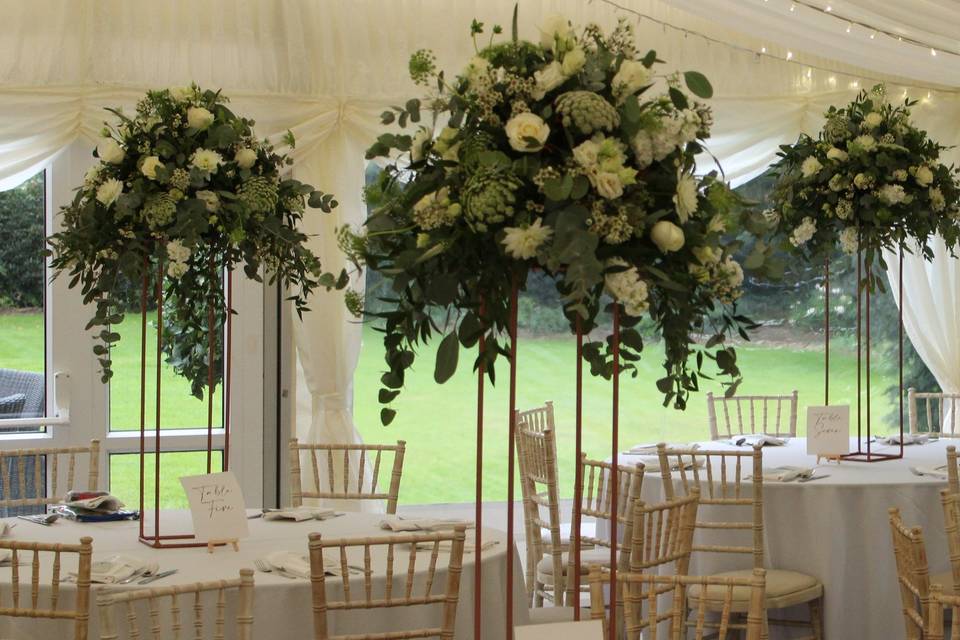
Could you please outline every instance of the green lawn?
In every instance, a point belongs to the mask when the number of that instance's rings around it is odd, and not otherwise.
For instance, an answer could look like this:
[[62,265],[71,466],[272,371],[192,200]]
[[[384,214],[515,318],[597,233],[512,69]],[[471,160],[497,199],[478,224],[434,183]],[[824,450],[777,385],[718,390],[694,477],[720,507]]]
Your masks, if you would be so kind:
[[[377,394],[383,363],[380,335],[367,327],[356,376],[355,401],[356,423],[366,441],[382,443],[405,439],[408,447],[401,496],[402,503],[465,502],[473,500],[475,468],[476,377],[471,373],[472,354],[462,352],[459,372],[442,387],[433,383],[433,346],[420,355],[417,366],[395,406],[399,413],[391,427],[380,427]],[[572,494],[574,450],[574,402],[575,346],[573,337],[565,338],[523,338],[519,344],[517,404],[522,410],[552,399],[557,417],[561,488],[566,495]],[[641,442],[701,440],[708,437],[704,394],[693,397],[686,412],[663,408],[654,381],[661,376],[661,353],[657,345],[647,347],[637,378],[624,377],[621,382],[620,449]],[[741,347],[738,352],[745,379],[741,394],[785,393],[797,388],[801,397],[800,428],[802,432],[806,405],[823,402],[823,354],[819,351],[766,345]],[[488,501],[506,499],[507,409],[508,368],[501,360],[497,387],[486,389],[484,496]],[[111,423],[116,430],[138,428],[139,388],[139,316],[130,315],[121,328],[122,340],[114,351],[115,374],[111,395]],[[4,314],[0,316],[0,367],[42,370],[43,323],[40,314]],[[584,449],[592,457],[610,456],[611,383],[584,375]],[[165,366],[162,371],[164,426],[195,427],[206,425],[206,403],[190,397],[188,384]],[[201,453],[164,454],[163,504],[168,507],[182,502],[178,476],[202,472],[206,456]],[[832,353],[832,399],[835,403],[850,402],[855,394],[855,356],[836,352]],[[115,456],[110,465],[113,489],[132,505],[136,500],[138,468],[136,456]],[[874,425],[885,425],[884,417],[896,410],[881,392],[892,380],[875,371]],[[149,358],[148,380],[153,381],[155,358]],[[721,389],[706,382],[703,391]],[[156,350],[148,344],[148,356]]]

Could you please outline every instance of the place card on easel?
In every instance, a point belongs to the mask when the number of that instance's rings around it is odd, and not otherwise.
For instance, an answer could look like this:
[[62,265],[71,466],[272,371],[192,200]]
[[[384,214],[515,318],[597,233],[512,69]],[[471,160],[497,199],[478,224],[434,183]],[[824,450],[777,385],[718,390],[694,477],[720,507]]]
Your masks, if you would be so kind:
[[603,640],[603,626],[601,620],[586,620],[577,622],[568,622],[522,626],[514,627],[514,640],[554,640],[561,638],[572,640]]
[[236,549],[236,540],[248,536],[248,522],[245,511],[246,505],[237,479],[231,471],[204,475],[180,477],[180,480],[188,498],[196,539],[210,543],[232,543]]
[[810,406],[807,410],[807,453],[819,457],[838,459],[849,452],[850,405],[830,405],[828,406]]

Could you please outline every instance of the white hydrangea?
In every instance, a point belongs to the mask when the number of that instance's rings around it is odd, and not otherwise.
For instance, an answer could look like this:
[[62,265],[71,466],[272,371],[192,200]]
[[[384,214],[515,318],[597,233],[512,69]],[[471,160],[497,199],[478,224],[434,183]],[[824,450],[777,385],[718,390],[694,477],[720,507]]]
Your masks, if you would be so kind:
[[793,246],[799,247],[805,244],[812,238],[816,231],[816,223],[812,217],[804,217],[799,225],[795,228],[790,237],[790,241]]
[[878,189],[877,194],[878,198],[885,203],[891,205],[895,205],[904,201],[907,196],[902,185],[893,185],[887,184]]
[[524,227],[509,227],[504,229],[506,235],[501,242],[505,247],[505,252],[511,257],[521,260],[525,260],[535,257],[540,246],[550,238],[553,233],[552,227],[542,225],[542,220],[538,218],[534,223]]
[[869,152],[874,150],[877,145],[877,141],[873,136],[864,134],[855,138],[851,144],[855,145],[864,151]]
[[893,171],[892,176],[895,181],[902,182],[907,180],[909,174],[908,174],[907,170],[902,169],[898,169]]
[[191,249],[183,244],[178,238],[167,243],[166,248],[169,260],[176,262],[184,262],[188,260],[191,254]]
[[843,252],[849,255],[854,255],[857,253],[859,246],[856,227],[847,227],[842,231],[840,233],[838,239]]
[[635,266],[631,266],[621,258],[615,257],[607,260],[606,267],[618,266],[630,268],[605,275],[605,288],[610,295],[623,304],[626,314],[633,317],[638,317],[648,310],[649,306],[648,295],[649,295],[647,283],[641,278]]

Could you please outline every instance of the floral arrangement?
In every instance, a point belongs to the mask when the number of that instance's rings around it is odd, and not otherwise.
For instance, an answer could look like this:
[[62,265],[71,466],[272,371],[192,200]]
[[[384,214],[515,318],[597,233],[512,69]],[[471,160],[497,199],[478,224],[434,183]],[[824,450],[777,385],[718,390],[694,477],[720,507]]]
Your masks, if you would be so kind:
[[[293,161],[253,134],[254,121],[232,114],[223,95],[194,86],[147,92],[130,117],[118,109],[107,109],[119,119],[117,127],[105,122],[95,154],[100,160],[89,170],[72,203],[62,209],[62,230],[48,238],[55,274],[68,273],[71,287],[81,286],[84,302],[95,304],[95,312],[86,329],[100,327],[93,350],[101,366],[103,383],[112,377],[110,346],[121,338],[116,329],[125,316],[120,291],[149,281],[152,295],[157,270],[164,268],[164,345],[168,362],[191,381],[192,391],[199,398],[208,382],[210,326],[221,327],[228,312],[221,273],[241,263],[247,276],[259,280],[262,267],[271,281],[289,287],[298,314],[307,310],[307,298],[317,286],[345,287],[346,278],[321,273],[319,259],[304,245],[308,237],[296,228],[308,205],[328,212],[337,205],[332,196],[282,174]],[[219,383],[223,366],[218,355],[211,378]],[[291,148],[295,142],[288,132],[286,142]],[[215,329],[217,343],[222,341],[222,331]]]
[[[387,310],[366,314],[382,325],[388,370],[383,375],[380,403],[389,404],[399,394],[418,347],[441,332],[434,379],[441,384],[455,372],[460,347],[473,347],[483,334],[485,347],[476,360],[494,381],[494,363],[506,350],[512,287],[522,288],[531,269],[542,270],[554,279],[572,330],[595,331],[609,295],[623,311],[620,354],[625,370],[633,370],[644,345],[636,324],[646,317],[655,324],[665,344],[665,376],[656,383],[668,403],[683,409],[688,393],[697,389],[705,357],[713,361],[732,392],[740,376],[734,349],[723,342],[726,335],[750,324],[732,311],[744,277],[724,240],[740,209],[738,198],[715,174],[697,177],[694,158],[713,124],[710,108],[698,99],[712,96],[710,82],[700,73],[657,75],[657,53],[638,51],[631,26],[623,22],[607,34],[594,24],[577,30],[563,17],[553,17],[541,26],[539,43],[518,39],[515,12],[512,39],[494,42],[503,29],[494,25],[488,44],[479,44],[485,25],[474,20],[471,30],[477,52],[458,76],[450,79],[436,67],[433,53],[420,49],[410,58],[410,76],[429,93],[383,113],[383,123],[400,127],[378,137],[366,157],[387,159],[378,181],[365,194],[372,211],[362,232],[341,229],[341,245],[357,266],[377,270],[389,278],[393,288],[384,298]],[[612,340],[585,344],[584,353],[594,375],[611,376]],[[388,405],[380,413],[386,425],[396,413]],[[359,300],[348,298],[359,315]]]
[[881,249],[909,249],[915,242],[929,260],[933,254],[926,241],[938,233],[952,249],[959,241],[957,169],[938,160],[945,147],[935,142],[910,122],[910,108],[915,102],[907,100],[900,106],[890,105],[883,85],[878,85],[869,92],[863,90],[847,107],[828,109],[825,124],[817,139],[803,134],[795,144],[781,147],[780,158],[773,171],[778,178],[773,194],[775,209],[768,213],[787,250],[810,259],[826,257],[838,244],[849,255],[861,250],[868,268],[864,281],[869,286],[883,283],[873,268],[875,258],[882,267]]

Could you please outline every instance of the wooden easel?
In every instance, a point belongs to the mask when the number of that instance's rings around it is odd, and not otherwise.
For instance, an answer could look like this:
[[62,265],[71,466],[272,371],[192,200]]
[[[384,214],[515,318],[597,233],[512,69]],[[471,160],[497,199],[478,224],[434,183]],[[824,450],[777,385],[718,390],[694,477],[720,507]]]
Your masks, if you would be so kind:
[[239,551],[239,538],[224,538],[222,539],[210,539],[207,543],[207,552],[213,554],[216,545],[225,545],[230,544],[235,552]]

